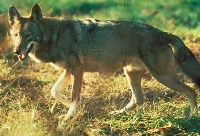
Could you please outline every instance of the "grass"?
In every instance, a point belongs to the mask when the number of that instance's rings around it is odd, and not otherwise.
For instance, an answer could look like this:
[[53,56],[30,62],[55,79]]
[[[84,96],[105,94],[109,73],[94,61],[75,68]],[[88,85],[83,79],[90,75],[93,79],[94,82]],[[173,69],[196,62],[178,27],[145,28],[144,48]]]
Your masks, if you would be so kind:
[[[9,26],[5,25],[6,16],[0,16],[0,30],[2,30],[0,36],[1,43],[0,44],[0,135],[5,136],[62,136],[69,135],[75,136],[82,135],[87,136],[100,135],[109,135],[113,136],[118,135],[200,135],[200,111],[198,111],[196,116],[190,116],[189,104],[183,95],[177,93],[163,86],[159,83],[147,73],[144,76],[142,83],[143,91],[146,98],[145,104],[139,106],[134,110],[118,115],[109,115],[110,111],[122,108],[128,103],[131,96],[129,87],[123,74],[106,75],[95,73],[86,73],[84,76],[82,91],[82,104],[76,117],[64,123],[64,127],[61,127],[62,121],[59,116],[66,113],[68,109],[60,103],[55,100],[50,94],[50,90],[62,71],[58,71],[46,64],[37,64],[29,59],[22,63],[17,61],[17,57],[12,52],[13,48],[7,45],[12,43],[5,37],[5,28]],[[137,2],[134,0],[129,3],[121,0],[117,1],[109,0],[99,0],[101,1],[87,0],[83,1],[79,0],[75,2],[71,0],[65,1],[57,0],[57,3],[53,0],[45,1],[33,0],[25,1],[20,5],[18,0],[9,1],[1,0],[0,13],[6,13],[9,5],[14,5],[18,8],[21,8],[20,13],[27,15],[28,10],[33,3],[39,3],[45,14],[60,16],[61,15],[67,15],[75,18],[94,17],[98,19],[113,19],[145,22],[150,24],[163,30],[172,32],[182,38],[189,48],[194,52],[196,57],[200,60],[200,56],[198,47],[200,43],[199,23],[200,21],[199,17],[200,11],[198,6],[200,3],[194,0],[171,1],[167,3],[162,0],[154,2]],[[196,87],[190,80],[179,74],[181,80],[194,88]],[[70,91],[72,87],[71,85],[62,92],[67,95],[71,95]],[[200,103],[200,93],[197,88],[197,102]]]

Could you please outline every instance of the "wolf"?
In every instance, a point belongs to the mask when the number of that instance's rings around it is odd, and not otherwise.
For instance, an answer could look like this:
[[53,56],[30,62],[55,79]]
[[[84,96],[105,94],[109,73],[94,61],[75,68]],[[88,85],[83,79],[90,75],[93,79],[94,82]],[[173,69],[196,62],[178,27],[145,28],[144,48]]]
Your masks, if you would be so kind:
[[[111,112],[112,113],[121,113],[127,110],[133,109],[139,105],[144,104],[144,98],[141,87],[141,79],[145,71],[148,70],[155,79],[162,84],[184,95],[187,99],[190,105],[192,114],[197,108],[197,106],[195,90],[180,81],[176,74],[178,68],[196,83],[199,88],[200,84],[200,65],[192,52],[184,44],[180,38],[170,33],[164,32],[147,24],[136,22],[109,20],[102,21],[90,18],[77,20],[64,18],[47,17],[43,16],[39,5],[35,4],[32,7],[30,15],[26,17],[22,17],[14,6],[10,6],[8,10],[8,19],[10,27],[10,34],[14,42],[15,48],[14,52],[17,54],[20,61],[24,60],[29,56],[37,62],[49,63],[55,67],[63,70],[62,74],[53,86],[51,90],[51,95],[57,99],[65,105],[69,107],[68,113],[64,115],[65,119],[68,119],[76,115],[76,110],[80,100],[80,96],[83,77],[83,72],[96,72],[111,73],[123,68],[125,74],[131,91],[132,96],[129,103],[122,109]],[[71,99],[65,96],[60,92],[71,82],[71,76],[75,76],[74,77]]]

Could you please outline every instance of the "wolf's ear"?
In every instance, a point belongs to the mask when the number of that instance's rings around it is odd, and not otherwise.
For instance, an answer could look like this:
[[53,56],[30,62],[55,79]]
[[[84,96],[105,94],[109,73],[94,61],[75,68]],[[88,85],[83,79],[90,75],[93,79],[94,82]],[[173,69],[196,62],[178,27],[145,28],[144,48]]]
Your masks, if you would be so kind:
[[15,23],[20,21],[20,14],[19,13],[14,6],[10,6],[8,10],[8,19],[10,26],[14,25]]
[[34,4],[32,7],[32,10],[30,19],[35,22],[36,20],[36,22],[42,19],[42,14],[40,6],[38,4]]

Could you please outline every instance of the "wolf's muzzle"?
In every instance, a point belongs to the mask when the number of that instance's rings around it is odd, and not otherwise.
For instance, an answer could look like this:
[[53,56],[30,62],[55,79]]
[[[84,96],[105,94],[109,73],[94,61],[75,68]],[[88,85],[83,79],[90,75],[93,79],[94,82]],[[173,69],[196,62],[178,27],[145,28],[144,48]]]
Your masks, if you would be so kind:
[[19,60],[21,60],[21,61],[26,59],[26,58],[33,48],[34,44],[32,43],[31,42],[28,46],[28,49],[24,51],[21,51],[21,49],[17,49],[17,50],[13,52],[18,55]]

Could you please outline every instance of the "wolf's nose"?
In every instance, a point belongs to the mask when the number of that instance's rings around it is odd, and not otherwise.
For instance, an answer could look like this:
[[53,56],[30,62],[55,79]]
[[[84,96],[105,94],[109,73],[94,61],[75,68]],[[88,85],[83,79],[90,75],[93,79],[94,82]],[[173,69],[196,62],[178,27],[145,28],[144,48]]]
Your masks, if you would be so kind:
[[20,49],[16,50],[13,52],[18,55],[22,52],[21,51]]

